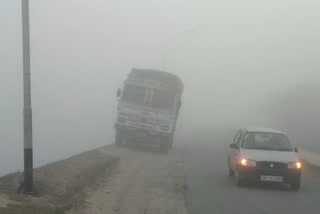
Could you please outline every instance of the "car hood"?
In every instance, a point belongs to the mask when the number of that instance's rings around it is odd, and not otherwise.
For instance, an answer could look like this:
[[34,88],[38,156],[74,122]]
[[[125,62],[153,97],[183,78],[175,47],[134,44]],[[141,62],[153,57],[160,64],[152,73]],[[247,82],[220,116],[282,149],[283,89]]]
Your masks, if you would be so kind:
[[257,150],[247,149],[241,149],[240,156],[241,158],[250,159],[256,161],[266,161],[283,162],[287,163],[291,162],[295,162],[299,160],[299,159],[296,153],[294,152],[274,151]]

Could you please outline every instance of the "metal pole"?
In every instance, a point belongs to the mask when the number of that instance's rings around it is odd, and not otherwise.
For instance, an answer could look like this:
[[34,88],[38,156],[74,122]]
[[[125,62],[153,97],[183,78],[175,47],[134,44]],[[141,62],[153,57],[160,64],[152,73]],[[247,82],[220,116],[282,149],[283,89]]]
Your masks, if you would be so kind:
[[186,31],[180,32],[176,34],[167,41],[164,51],[163,56],[163,68],[165,72],[166,70],[166,56],[167,52],[170,42],[174,40],[177,37],[183,34],[189,33],[193,33],[196,31],[192,30],[188,30],[190,31]]
[[22,27],[23,49],[23,75],[24,97],[24,106],[23,110],[24,122],[24,189],[24,193],[33,193],[33,160],[32,137],[32,118],[31,95],[31,89],[30,66],[30,45],[29,22],[29,0],[22,0]]

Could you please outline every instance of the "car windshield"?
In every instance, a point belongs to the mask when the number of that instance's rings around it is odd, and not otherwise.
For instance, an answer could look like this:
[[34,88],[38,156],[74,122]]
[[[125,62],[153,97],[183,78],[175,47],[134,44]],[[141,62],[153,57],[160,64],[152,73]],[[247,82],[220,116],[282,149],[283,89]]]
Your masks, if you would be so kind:
[[293,149],[289,141],[286,136],[282,134],[270,133],[246,133],[244,136],[243,141],[241,145],[242,148],[247,149],[263,150],[284,151],[293,151]]

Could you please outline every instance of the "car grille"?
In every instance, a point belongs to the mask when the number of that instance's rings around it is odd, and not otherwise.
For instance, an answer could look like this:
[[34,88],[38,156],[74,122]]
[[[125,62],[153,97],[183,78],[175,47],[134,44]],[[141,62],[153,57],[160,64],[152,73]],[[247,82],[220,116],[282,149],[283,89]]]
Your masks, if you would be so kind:
[[258,162],[258,166],[263,169],[273,169],[277,170],[279,169],[283,169],[287,168],[287,164],[286,163],[278,162],[263,161],[259,161],[261,162]]

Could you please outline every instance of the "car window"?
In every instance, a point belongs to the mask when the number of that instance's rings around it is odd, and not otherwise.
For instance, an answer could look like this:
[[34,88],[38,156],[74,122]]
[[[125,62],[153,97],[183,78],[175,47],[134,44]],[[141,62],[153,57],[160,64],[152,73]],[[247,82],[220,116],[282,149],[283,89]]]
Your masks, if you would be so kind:
[[241,140],[242,138],[243,132],[241,131],[236,142],[236,144],[240,147]]
[[238,130],[233,140],[233,143],[236,143],[238,137],[241,131],[242,130]]

